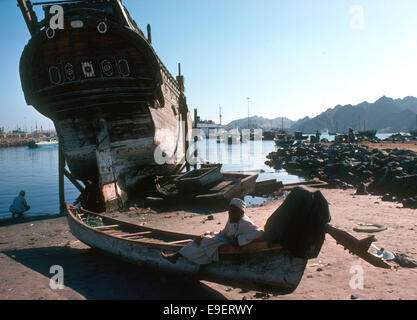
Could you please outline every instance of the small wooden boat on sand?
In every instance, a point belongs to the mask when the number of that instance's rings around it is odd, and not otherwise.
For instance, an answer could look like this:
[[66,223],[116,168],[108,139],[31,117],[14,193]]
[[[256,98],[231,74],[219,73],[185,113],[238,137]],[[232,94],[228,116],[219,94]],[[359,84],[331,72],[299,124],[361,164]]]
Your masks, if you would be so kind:
[[[284,294],[292,293],[297,287],[303,275],[307,263],[306,259],[291,257],[281,246],[277,245],[270,247],[263,241],[255,242],[240,248],[235,248],[231,246],[222,246],[219,250],[220,257],[219,262],[208,265],[200,266],[192,263],[183,258],[179,259],[175,265],[161,257],[160,251],[173,252],[178,251],[184,246],[194,240],[197,236],[159,230],[124,222],[84,210],[67,204],[68,223],[72,234],[82,242],[92,247],[117,256],[132,263],[158,271],[165,272],[198,280],[205,280],[227,285],[253,290],[274,292]],[[99,226],[94,226],[87,224],[90,219],[95,219],[99,221]]]
[[[242,198],[254,191],[258,174],[253,174],[230,172],[224,172],[220,173],[218,168],[206,168],[199,171],[209,170],[206,172],[214,172],[211,170],[215,170],[221,175],[214,175],[215,180],[211,180],[199,189],[198,184],[192,184],[186,188],[185,183],[187,179],[182,179],[179,177],[172,179],[165,177],[157,182],[158,196],[162,197],[164,201],[179,201],[183,204],[190,203],[197,205],[204,205],[212,207],[223,207],[229,203],[232,198]],[[163,200],[160,198],[147,197],[147,201],[156,204],[158,199]],[[184,187],[179,186],[178,182],[184,183]],[[190,190],[192,188],[195,190]]]

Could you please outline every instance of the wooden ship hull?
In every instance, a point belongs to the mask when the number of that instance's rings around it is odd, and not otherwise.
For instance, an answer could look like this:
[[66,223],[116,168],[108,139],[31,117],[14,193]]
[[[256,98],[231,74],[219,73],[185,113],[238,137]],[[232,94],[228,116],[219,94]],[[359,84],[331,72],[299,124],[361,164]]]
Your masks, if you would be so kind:
[[183,205],[189,204],[195,206],[202,206],[214,208],[228,208],[230,201],[234,198],[239,198],[243,199],[246,195],[251,194],[255,189],[258,175],[254,174],[230,172],[222,172],[219,177],[213,170],[214,166],[210,166],[205,169],[198,170],[193,172],[206,172],[213,175],[204,180],[203,179],[207,174],[203,174],[201,181],[195,181],[181,178],[184,176],[187,178],[188,174],[171,177],[165,177],[157,182],[157,192],[154,197],[146,197],[148,205],[166,205],[180,203]]
[[49,22],[54,18],[50,12],[51,5],[44,6],[45,19],[39,23],[30,1],[17,0],[32,36],[22,54],[20,65],[21,82],[27,103],[54,122],[64,156],[72,175],[79,181],[96,186],[105,209],[119,209],[144,178],[154,175],[174,174],[181,171],[185,164],[185,154],[189,143],[192,125],[186,102],[184,80],[180,73],[175,79],[163,64],[152,47],[150,25],[147,39],[119,0],[101,1],[53,1],[64,9],[63,29],[52,29]]
[[[202,266],[192,263],[181,257],[175,265],[160,256],[160,251],[175,252],[197,237],[193,235],[176,233],[149,228],[127,223],[83,210],[73,206],[67,205],[68,221],[70,229],[73,235],[82,242],[92,247],[113,255],[142,267],[150,268],[157,271],[166,272],[180,276],[197,280],[205,280],[246,289],[275,292],[288,294],[295,290],[303,276],[307,260],[290,256],[278,244],[268,248],[266,242],[255,242],[240,248],[235,248],[231,246],[222,246],[219,250],[220,258],[218,262]],[[84,222],[90,217],[98,218],[103,222],[104,226],[92,227]]]

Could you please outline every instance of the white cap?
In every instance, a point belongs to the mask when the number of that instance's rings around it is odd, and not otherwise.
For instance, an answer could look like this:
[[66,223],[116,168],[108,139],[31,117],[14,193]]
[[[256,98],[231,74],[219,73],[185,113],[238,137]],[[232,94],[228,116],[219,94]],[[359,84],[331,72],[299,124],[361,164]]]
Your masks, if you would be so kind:
[[237,207],[238,208],[243,211],[246,207],[246,203],[242,200],[237,198],[235,198],[231,200],[230,205],[231,206]]

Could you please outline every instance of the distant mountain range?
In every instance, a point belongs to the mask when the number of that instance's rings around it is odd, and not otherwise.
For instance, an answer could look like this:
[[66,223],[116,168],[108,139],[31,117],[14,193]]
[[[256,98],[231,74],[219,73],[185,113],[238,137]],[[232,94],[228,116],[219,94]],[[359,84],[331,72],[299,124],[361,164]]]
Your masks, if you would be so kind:
[[317,130],[329,129],[331,131],[346,131],[350,126],[355,130],[362,129],[376,129],[380,132],[387,132],[408,131],[416,128],[417,98],[413,97],[407,97],[403,99],[392,99],[385,96],[373,103],[364,102],[357,105],[347,105],[343,106],[339,105],[322,113],[314,118],[307,117],[299,120],[291,126],[291,130],[297,130],[305,132],[314,132]]
[[[282,127],[285,129],[289,129],[296,122],[284,117],[280,117],[273,119],[269,119],[257,116],[249,117],[249,124],[250,128],[261,128],[265,130],[278,129]],[[248,118],[242,118],[244,119],[235,120],[226,125],[230,127],[248,128]]]
[[[407,97],[403,99],[394,99],[384,96],[373,103],[364,102],[357,105],[347,105],[343,106],[339,105],[333,108],[328,110],[313,118],[306,117],[297,121],[293,121],[287,118],[283,118],[284,128],[293,131],[301,131],[305,133],[313,133],[317,130],[322,130],[327,129],[332,132],[344,132],[351,127],[355,130],[371,129],[375,129],[379,132],[394,132],[403,131],[407,132],[416,128],[417,102],[417,98],[413,97]],[[262,117],[254,116],[249,119],[251,128],[261,128],[265,130],[276,129],[280,129],[282,125],[282,118],[268,119]],[[228,126],[247,128],[248,118],[232,121]]]

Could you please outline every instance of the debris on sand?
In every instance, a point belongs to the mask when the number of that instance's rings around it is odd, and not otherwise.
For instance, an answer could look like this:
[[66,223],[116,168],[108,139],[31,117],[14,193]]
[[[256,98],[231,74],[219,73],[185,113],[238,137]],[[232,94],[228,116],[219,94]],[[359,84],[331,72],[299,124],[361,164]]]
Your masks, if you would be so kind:
[[399,253],[394,253],[395,257],[394,261],[402,267],[407,268],[417,268],[417,262],[411,259],[410,259],[408,255]]

